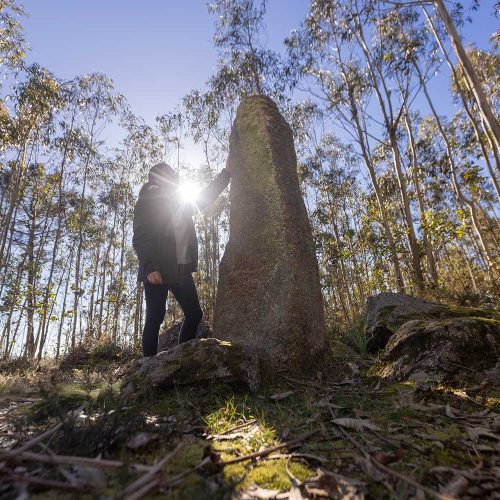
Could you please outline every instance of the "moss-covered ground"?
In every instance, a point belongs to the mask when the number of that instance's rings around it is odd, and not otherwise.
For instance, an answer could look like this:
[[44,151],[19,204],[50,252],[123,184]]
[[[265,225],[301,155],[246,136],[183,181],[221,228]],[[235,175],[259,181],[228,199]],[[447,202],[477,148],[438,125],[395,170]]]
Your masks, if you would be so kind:
[[[320,369],[309,376],[282,377],[257,394],[233,391],[230,387],[192,387],[159,392],[152,388],[139,400],[123,400],[119,393],[123,361],[116,360],[82,363],[76,369],[56,365],[4,367],[0,375],[1,447],[15,448],[63,421],[62,427],[28,451],[46,456],[63,455],[108,459],[123,462],[123,467],[96,468],[70,464],[50,465],[25,454],[1,460],[0,498],[14,498],[27,493],[32,498],[162,498],[185,499],[262,498],[474,498],[496,498],[500,487],[500,397],[493,387],[471,388],[388,383],[367,374],[373,360],[358,355],[338,341]],[[148,482],[152,491],[125,490],[145,472],[131,471],[127,464],[156,464],[180,444],[178,450]],[[260,451],[262,456],[227,463]]]

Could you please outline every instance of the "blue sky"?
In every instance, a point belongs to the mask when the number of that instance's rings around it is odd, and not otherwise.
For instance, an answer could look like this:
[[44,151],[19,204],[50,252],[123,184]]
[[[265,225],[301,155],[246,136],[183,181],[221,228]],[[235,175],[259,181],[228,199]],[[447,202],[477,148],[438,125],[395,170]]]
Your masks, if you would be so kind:
[[[23,22],[31,48],[27,62],[38,62],[63,79],[94,71],[103,72],[113,79],[118,90],[126,96],[134,112],[151,124],[157,115],[171,111],[192,88],[201,88],[216,64],[216,52],[213,47],[214,17],[208,13],[206,0],[52,0],[24,0],[24,5],[30,16]],[[269,0],[266,20],[269,46],[279,50],[282,46],[282,41],[306,16],[309,0]],[[493,17],[493,0],[482,1],[480,11],[473,13],[474,23],[464,26],[464,41],[482,47],[488,46],[488,38],[498,27],[498,20]],[[440,113],[447,114],[453,112],[449,91],[449,70],[443,65],[442,73],[432,83],[434,95],[443,96],[438,102]],[[194,151],[190,161],[199,161]]]
[[[190,89],[202,87],[216,64],[216,53],[212,41],[215,18],[208,13],[206,0],[99,0],[25,0],[24,5],[30,16],[24,23],[32,50],[27,60],[40,62],[59,77],[68,78],[95,70],[102,72],[113,78],[118,89],[126,96],[134,111],[148,121],[153,120],[156,115],[171,110]],[[270,0],[268,11],[268,39],[270,45],[277,46],[307,13],[307,2],[303,0]]]

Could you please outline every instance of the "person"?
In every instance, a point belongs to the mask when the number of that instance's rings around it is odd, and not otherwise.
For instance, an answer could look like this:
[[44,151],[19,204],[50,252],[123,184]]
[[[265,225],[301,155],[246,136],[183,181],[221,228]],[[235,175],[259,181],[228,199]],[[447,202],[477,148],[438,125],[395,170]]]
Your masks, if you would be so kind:
[[197,329],[203,314],[200,305],[196,287],[191,274],[197,270],[198,258],[198,243],[193,218],[197,211],[205,209],[216,200],[229,183],[230,175],[227,165],[204,190],[199,193],[193,201],[182,200],[179,179],[174,169],[166,163],[159,163],[151,168],[148,177],[148,182],[142,186],[134,209],[133,230],[133,245],[139,261],[138,280],[143,282],[146,305],[146,316],[142,339],[144,357],[157,354],[159,330],[165,316],[168,291],[172,293],[183,311],[184,319],[177,342],[182,343],[196,337]]

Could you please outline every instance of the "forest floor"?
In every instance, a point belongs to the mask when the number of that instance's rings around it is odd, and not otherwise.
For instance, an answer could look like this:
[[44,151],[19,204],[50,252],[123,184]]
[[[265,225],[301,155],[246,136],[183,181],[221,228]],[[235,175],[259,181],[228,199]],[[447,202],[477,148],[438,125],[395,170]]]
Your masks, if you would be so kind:
[[[282,378],[258,394],[236,392],[228,387],[179,387],[164,393],[151,390],[140,401],[124,402],[120,395],[120,376],[128,358],[116,353],[103,353],[59,364],[43,363],[38,367],[4,365],[0,374],[0,447],[0,498],[166,498],[189,499],[236,498],[500,498],[500,394],[489,387],[472,388],[390,383],[367,375],[373,360],[358,355],[341,342],[335,342],[333,351],[317,373],[311,378]],[[6,454],[5,447],[15,450]]]

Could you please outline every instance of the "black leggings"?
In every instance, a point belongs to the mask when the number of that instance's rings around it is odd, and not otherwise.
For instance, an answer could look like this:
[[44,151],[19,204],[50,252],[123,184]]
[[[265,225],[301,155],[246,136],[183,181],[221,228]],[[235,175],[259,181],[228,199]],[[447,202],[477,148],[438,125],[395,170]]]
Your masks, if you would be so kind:
[[179,343],[187,341],[196,337],[197,329],[203,314],[199,302],[197,291],[191,274],[189,272],[184,278],[181,286],[155,285],[148,282],[144,283],[145,296],[146,302],[146,319],[142,339],[144,356],[152,356],[156,354],[158,349],[158,334],[166,312],[166,307],[168,292],[170,290],[179,304],[185,316],[184,321],[179,336]]

